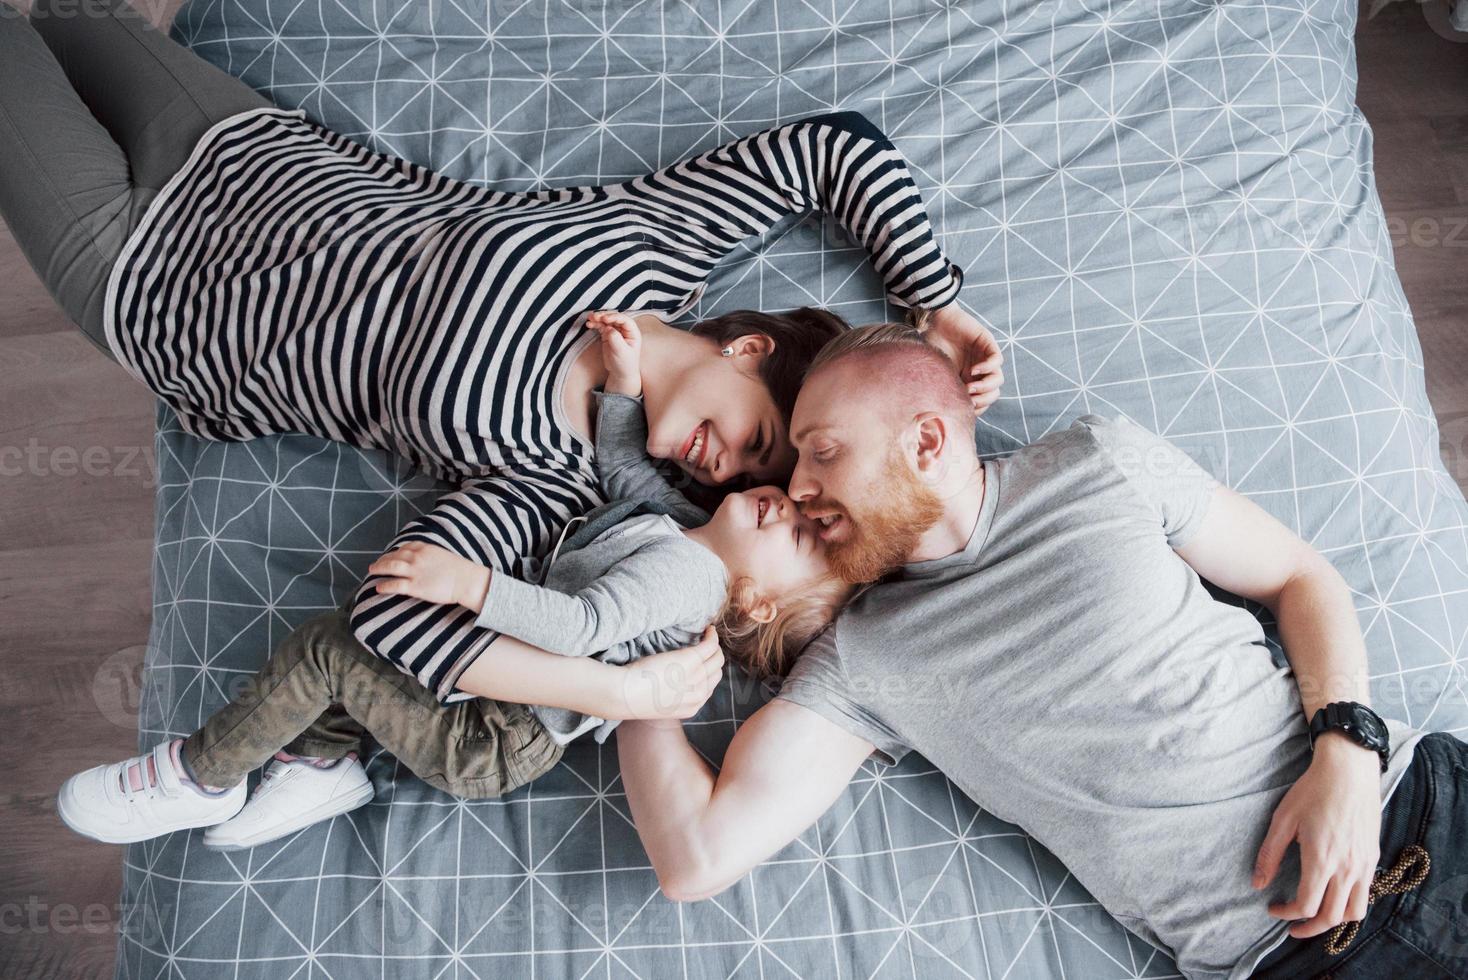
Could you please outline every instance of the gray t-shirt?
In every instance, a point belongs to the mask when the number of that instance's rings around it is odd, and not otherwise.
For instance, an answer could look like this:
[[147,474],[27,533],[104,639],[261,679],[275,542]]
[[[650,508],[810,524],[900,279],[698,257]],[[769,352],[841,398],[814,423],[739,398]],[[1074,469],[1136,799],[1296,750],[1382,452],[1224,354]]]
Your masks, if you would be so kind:
[[[727,591],[727,572],[716,554],[686,537],[669,516],[641,515],[612,527],[583,548],[558,554],[549,564],[543,584],[535,584],[498,573],[493,573],[477,623],[554,653],[570,656],[591,656],[611,664],[625,664],[637,658],[693,645],[722,607]],[[617,724],[563,708],[536,706],[532,710],[554,738],[563,744],[594,728],[598,741],[604,741]]]
[[[974,533],[961,553],[909,566],[861,594],[800,658],[780,694],[874,744],[884,761],[895,763],[911,748],[927,758],[988,812],[1019,825],[1052,851],[1107,910],[1133,932],[1172,951],[1187,977],[1247,976],[1261,955],[1280,941],[1286,924],[1267,915],[1267,903],[1293,897],[1300,869],[1294,848],[1274,885],[1260,894],[1250,886],[1253,863],[1278,801],[1309,765],[1307,728],[1292,675],[1272,662],[1259,621],[1247,610],[1213,599],[1191,567],[1174,552],[1199,528],[1216,481],[1171,444],[1132,424],[1088,417],[1002,460],[985,462],[986,491]],[[1393,750],[1383,800],[1408,764],[1417,732],[1390,721]]]
[[[625,664],[637,658],[694,645],[725,604],[728,585],[727,569],[716,553],[686,537],[681,528],[704,524],[710,517],[669,484],[645,453],[646,423],[640,399],[598,392],[596,447],[603,492],[611,500],[640,500],[655,503],[667,515],[638,514],[609,528],[581,547],[556,548],[544,563],[525,561],[526,579],[493,573],[477,623],[551,652],[571,656],[591,656],[611,664]],[[594,728],[601,743],[618,724],[561,708],[534,706],[533,712],[561,745]],[[562,541],[579,521],[579,517],[564,531]]]

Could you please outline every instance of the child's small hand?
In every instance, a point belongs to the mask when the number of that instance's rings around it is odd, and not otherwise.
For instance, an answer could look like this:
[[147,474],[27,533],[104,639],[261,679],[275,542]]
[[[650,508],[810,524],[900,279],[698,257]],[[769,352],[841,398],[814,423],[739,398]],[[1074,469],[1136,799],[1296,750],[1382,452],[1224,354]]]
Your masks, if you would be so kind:
[[695,646],[642,658],[624,667],[623,698],[626,708],[623,719],[685,719],[693,716],[709,698],[721,679],[724,655],[711,628],[705,639]]
[[609,393],[637,396],[641,395],[640,359],[642,339],[640,329],[632,316],[612,311],[599,311],[588,314],[586,328],[596,330],[601,338],[603,362],[609,376],[603,389]]
[[490,570],[443,548],[420,542],[408,542],[372,562],[368,569],[369,573],[384,577],[375,584],[378,593],[408,595],[425,601],[443,605],[458,604],[476,612],[482,609],[491,574]]

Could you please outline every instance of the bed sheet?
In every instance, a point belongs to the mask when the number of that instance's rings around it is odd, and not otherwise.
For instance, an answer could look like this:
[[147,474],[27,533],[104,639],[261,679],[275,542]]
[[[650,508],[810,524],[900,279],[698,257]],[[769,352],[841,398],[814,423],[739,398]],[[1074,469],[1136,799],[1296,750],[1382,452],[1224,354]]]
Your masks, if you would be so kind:
[[[1371,171],[1371,133],[1354,105],[1353,5],[1332,0],[1030,0],[1026,2],[659,0],[193,0],[179,13],[174,36],[274,99],[370,146],[463,178],[513,189],[618,181],[772,124],[838,108],[858,108],[889,133],[911,163],[948,253],[968,271],[962,301],[991,322],[1006,352],[1007,394],[979,423],[985,451],[1003,453],[1087,413],[1127,416],[1175,441],[1325,551],[1349,581],[1368,644],[1378,709],[1422,727],[1462,731],[1468,547],[1464,500],[1442,467],[1414,328],[1396,276]],[[577,744],[553,773],[503,801],[459,802],[424,786],[380,751],[369,760],[379,798],[360,811],[251,852],[213,855],[188,833],[128,848],[119,977],[209,977],[1149,977],[1175,974],[1170,957],[1120,928],[1042,846],[977,808],[920,758],[890,770],[867,767],[819,826],[714,901],[680,905],[663,900],[629,820],[612,745]],[[394,530],[440,489],[383,456],[298,436],[216,445],[189,437],[161,413],[154,625],[146,667],[140,743],[191,731],[294,625],[345,596]],[[827,222],[786,223],[718,269],[695,316],[741,306],[827,305],[858,323],[890,315],[860,251]],[[764,693],[732,676],[688,730],[713,760]]]

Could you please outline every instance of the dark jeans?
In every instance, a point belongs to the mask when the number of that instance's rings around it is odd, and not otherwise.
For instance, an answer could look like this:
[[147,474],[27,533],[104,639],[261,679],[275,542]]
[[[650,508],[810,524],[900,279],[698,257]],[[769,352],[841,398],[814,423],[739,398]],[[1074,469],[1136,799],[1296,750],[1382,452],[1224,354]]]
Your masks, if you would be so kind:
[[124,243],[160,189],[181,168],[204,133],[218,121],[271,103],[242,83],[171,40],[121,0],[35,0],[30,21],[13,8],[0,3],[0,212],[22,251],[56,301],[98,347],[111,356],[102,331],[106,281]]
[[1431,868],[1421,885],[1400,895],[1385,896],[1372,904],[1356,938],[1336,956],[1326,951],[1326,935],[1308,940],[1288,939],[1262,963],[1253,976],[1277,980],[1329,977],[1345,980],[1439,980],[1468,978],[1468,744],[1448,734],[1427,734],[1416,744],[1413,761],[1390,799],[1383,821],[1381,867],[1390,867],[1404,848],[1416,844],[1427,851]]
[[461,798],[498,797],[540,776],[558,762],[563,751],[526,706],[482,698],[443,705],[422,685],[366,649],[351,633],[345,611],[339,610],[312,618],[288,635],[259,672],[241,687],[232,700],[183,743],[183,758],[194,777],[209,786],[233,786],[283,748],[295,754],[337,759],[359,749],[367,733],[427,783]]

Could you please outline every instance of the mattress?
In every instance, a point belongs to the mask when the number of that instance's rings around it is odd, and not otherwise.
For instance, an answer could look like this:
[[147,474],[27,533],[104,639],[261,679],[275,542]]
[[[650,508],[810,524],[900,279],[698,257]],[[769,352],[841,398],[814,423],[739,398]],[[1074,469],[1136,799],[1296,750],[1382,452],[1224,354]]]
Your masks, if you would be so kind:
[[[1324,551],[1348,580],[1366,637],[1378,710],[1424,728],[1463,731],[1468,562],[1464,499],[1443,470],[1412,320],[1400,288],[1372,176],[1370,131],[1354,104],[1353,5],[1332,0],[1149,0],[1145,2],[684,0],[191,0],[177,17],[175,37],[276,100],[362,143],[459,177],[513,190],[621,180],[776,123],[838,108],[858,108],[884,129],[911,163],[947,252],[968,271],[962,301],[991,323],[1007,354],[1005,397],[978,424],[984,450],[1001,454],[1087,413],[1128,417],[1176,442]],[[545,778],[501,801],[461,802],[424,786],[381,750],[368,759],[378,798],[363,809],[254,851],[216,855],[182,832],[127,849],[119,977],[1079,977],[1174,976],[1171,957],[1122,929],[1041,845],[975,806],[919,757],[891,770],[868,765],[820,823],[726,894],[682,906],[662,898],[628,815],[613,745],[579,744]],[[192,731],[298,622],[345,597],[393,532],[443,489],[385,456],[297,435],[228,445],[195,440],[160,410],[154,612],[140,719],[140,745]],[[863,253],[827,222],[785,223],[720,266],[694,315],[819,303],[859,323],[889,315]],[[712,761],[766,692],[732,675],[687,729]]]

